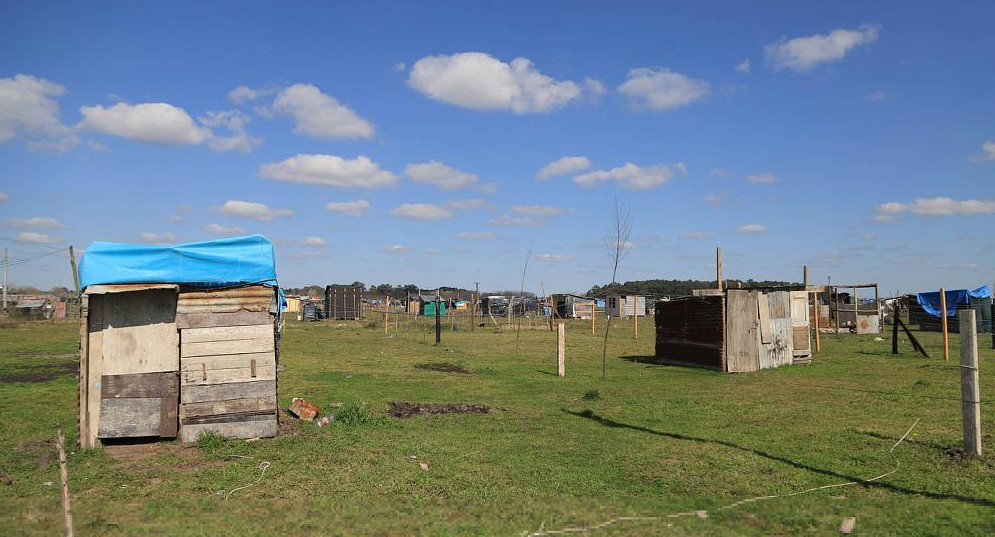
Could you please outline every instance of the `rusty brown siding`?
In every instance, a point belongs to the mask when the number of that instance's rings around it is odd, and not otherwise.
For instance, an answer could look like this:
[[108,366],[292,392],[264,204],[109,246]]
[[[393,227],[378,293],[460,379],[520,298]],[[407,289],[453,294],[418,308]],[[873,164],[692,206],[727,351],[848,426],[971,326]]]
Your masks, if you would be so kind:
[[691,297],[656,303],[655,311],[656,337],[656,360],[663,363],[701,367],[723,371],[725,367],[724,360],[724,296],[707,296],[705,297]]

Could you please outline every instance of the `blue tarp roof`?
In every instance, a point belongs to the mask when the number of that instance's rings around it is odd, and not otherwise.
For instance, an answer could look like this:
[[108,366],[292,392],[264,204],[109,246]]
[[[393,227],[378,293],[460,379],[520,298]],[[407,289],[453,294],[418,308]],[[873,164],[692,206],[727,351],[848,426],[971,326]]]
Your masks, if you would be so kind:
[[79,269],[82,288],[97,284],[148,283],[174,283],[210,286],[227,286],[245,284],[261,284],[277,286],[274,249],[272,243],[261,235],[253,235],[193,243],[162,246],[94,242],[85,250]]
[[[946,313],[949,318],[956,314],[958,304],[970,304],[970,298],[991,298],[990,288],[986,285],[973,290],[964,289],[956,290],[944,290],[947,307]],[[917,293],[917,300],[920,305],[926,312],[935,317],[940,317],[942,309],[939,290],[935,292]]]

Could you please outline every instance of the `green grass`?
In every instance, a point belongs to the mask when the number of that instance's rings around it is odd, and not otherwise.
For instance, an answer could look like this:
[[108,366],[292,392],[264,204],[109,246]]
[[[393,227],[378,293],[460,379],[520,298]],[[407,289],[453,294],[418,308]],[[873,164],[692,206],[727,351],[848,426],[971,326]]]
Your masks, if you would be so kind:
[[[621,523],[590,535],[835,535],[844,516],[857,516],[856,532],[865,535],[995,535],[995,458],[967,459],[956,454],[962,445],[957,337],[951,339],[951,363],[943,363],[938,334],[919,334],[933,358],[920,358],[904,341],[901,356],[890,356],[890,336],[828,336],[812,364],[738,375],[654,365],[651,320],[643,319],[639,340],[634,340],[632,322],[613,324],[606,380],[601,378],[601,345],[585,322],[567,325],[566,378],[556,377],[556,333],[527,329],[518,334],[492,325],[452,331],[444,323],[443,346],[435,347],[429,323],[400,327],[396,334],[375,322],[288,324],[281,344],[280,405],[286,409],[294,396],[314,401],[336,419],[328,428],[294,421],[278,439],[223,442],[213,450],[168,441],[154,445],[141,458],[113,455],[109,448],[72,453],[68,461],[77,534],[142,535],[272,534],[371,535],[519,535],[523,532],[597,523],[618,516],[664,517],[673,513],[706,509],[709,515]],[[59,533],[62,521],[56,460],[39,472],[38,456],[51,450],[57,422],[63,424],[71,445],[75,438],[76,380],[65,364],[76,351],[78,330],[75,325],[43,323],[0,329],[0,377],[41,372],[58,373],[46,382],[0,382],[0,467],[16,481],[0,488],[0,535]],[[486,404],[488,414],[421,415],[401,420],[385,416],[388,401]],[[720,509],[738,500],[869,478],[894,470],[899,470],[877,482],[746,504],[733,509]],[[995,395],[995,355],[987,335],[981,337],[981,397]],[[995,416],[983,405],[982,428],[990,452]],[[891,457],[888,450],[919,417],[919,425]],[[456,373],[436,364],[455,364],[469,373]]]

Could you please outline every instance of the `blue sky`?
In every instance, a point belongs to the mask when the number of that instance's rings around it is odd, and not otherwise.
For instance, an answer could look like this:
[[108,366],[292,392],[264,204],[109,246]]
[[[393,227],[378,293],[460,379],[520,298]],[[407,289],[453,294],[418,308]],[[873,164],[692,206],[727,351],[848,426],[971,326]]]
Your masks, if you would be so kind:
[[[0,241],[15,262],[73,244],[80,250],[93,241],[186,242],[259,232],[276,242],[279,276],[285,285],[355,281],[516,288],[528,257],[527,289],[584,290],[612,277],[604,241],[614,197],[632,212],[632,235],[618,279],[714,278],[715,246],[723,247],[726,277],[799,280],[805,264],[816,282],[881,283],[883,293],[981,285],[995,279],[995,27],[995,5],[989,2],[713,3],[504,2],[478,6],[459,2],[251,3],[30,3],[0,5]],[[65,257],[55,254],[10,266],[11,283],[46,287],[72,284]]]

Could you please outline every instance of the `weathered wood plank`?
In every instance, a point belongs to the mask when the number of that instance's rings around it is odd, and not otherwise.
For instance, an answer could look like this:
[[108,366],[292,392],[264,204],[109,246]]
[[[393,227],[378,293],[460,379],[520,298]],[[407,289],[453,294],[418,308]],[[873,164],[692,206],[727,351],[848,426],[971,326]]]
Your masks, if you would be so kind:
[[98,438],[119,438],[159,436],[161,420],[161,398],[129,398],[127,399],[103,399],[100,404],[100,413],[98,433]]
[[228,438],[249,438],[274,437],[277,433],[277,420],[275,416],[267,417],[261,421],[245,421],[233,423],[195,424],[181,426],[181,441],[186,442],[194,442],[202,431],[214,431]]
[[227,341],[273,337],[274,335],[274,328],[272,324],[233,326],[225,327],[195,328],[182,330],[181,339],[182,343],[214,342],[223,341]]
[[269,311],[251,311],[239,310],[231,313],[178,313],[176,319],[177,327],[182,330],[186,329],[251,325],[272,325],[273,320]]
[[255,297],[272,298],[276,295],[274,288],[260,285],[212,291],[208,290],[202,291],[184,291],[180,293],[180,300],[209,299],[238,298],[243,297]]
[[761,292],[757,295],[760,335],[760,343],[772,343],[773,335],[771,320],[769,298],[767,294]]
[[132,292],[136,292],[160,289],[176,291],[178,288],[178,284],[160,283],[152,284],[103,284],[91,285],[86,288],[85,294],[90,295],[110,294]]
[[86,449],[92,447],[89,443],[89,416],[87,408],[88,403],[89,385],[88,377],[89,373],[89,297],[85,294],[81,297],[79,330],[80,344],[79,372],[78,381],[78,424],[79,432],[77,436],[77,441],[81,449]]
[[158,290],[101,295],[103,314],[102,324],[104,365],[101,374],[111,375],[169,371],[178,370],[179,356],[178,350],[179,336],[175,323],[176,295],[172,290]]
[[148,398],[177,397],[179,392],[179,381],[177,372],[159,372],[155,373],[145,373],[121,375],[103,375],[101,382],[101,398]]
[[197,403],[213,401],[219,401],[276,396],[276,380],[255,380],[255,381],[220,384],[196,385],[183,386],[180,396],[182,404]]
[[89,305],[88,328],[89,333],[88,338],[89,355],[86,373],[87,391],[87,412],[88,418],[87,429],[88,439],[87,446],[92,448],[99,445],[98,435],[102,384],[101,384],[103,364],[103,334],[102,330],[103,318],[103,295],[90,296]]
[[223,369],[206,369],[186,371],[181,373],[181,383],[184,390],[191,385],[203,385],[232,383],[276,379],[275,362],[264,366],[257,364],[253,368],[251,361],[247,361],[244,367]]
[[236,413],[214,415],[194,417],[187,417],[182,420],[182,426],[202,424],[221,424],[252,421],[261,421],[260,418],[271,418],[276,419],[277,414],[276,409],[266,409],[260,410]]
[[253,353],[210,356],[198,356],[181,358],[180,371],[185,372],[189,371],[196,372],[200,372],[204,370],[231,369],[250,367],[250,360],[255,360],[257,366],[273,365],[275,367],[275,352],[263,352],[261,353]]
[[757,371],[759,367],[758,333],[759,315],[757,293],[752,291],[740,290],[729,290],[727,297],[727,333],[726,338],[727,368],[728,372],[746,372]]
[[182,342],[180,350],[181,356],[185,358],[190,357],[269,352],[273,352],[275,348],[273,336],[268,337],[229,341],[196,342],[192,343]]
[[240,304],[178,304],[176,311],[178,315],[183,314],[204,314],[227,313],[233,313],[241,311],[252,312],[269,312],[270,308],[270,303],[263,303]]
[[243,413],[268,410],[277,411],[277,402],[275,394],[269,396],[219,401],[209,401],[198,403],[188,403],[181,405],[180,414],[181,419],[194,418],[208,416]]

